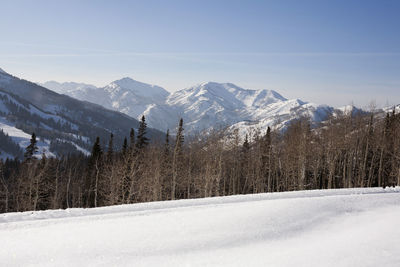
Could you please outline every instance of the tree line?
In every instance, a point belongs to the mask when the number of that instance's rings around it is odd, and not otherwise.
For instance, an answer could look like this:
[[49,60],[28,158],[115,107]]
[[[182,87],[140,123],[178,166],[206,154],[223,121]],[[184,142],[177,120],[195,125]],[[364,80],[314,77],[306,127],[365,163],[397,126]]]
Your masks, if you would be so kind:
[[72,155],[59,158],[46,158],[45,154],[39,160],[34,156],[37,150],[36,137],[32,135],[31,143],[25,151],[24,161],[8,160],[0,162],[0,212],[54,209],[78,207],[94,207],[142,202],[206,197],[297,190],[345,188],[356,187],[380,187],[400,185],[400,115],[393,110],[385,118],[381,118],[372,113],[366,114],[333,116],[317,127],[311,127],[310,121],[305,118],[293,121],[284,132],[273,131],[269,128],[262,134],[257,130],[242,140],[236,130],[227,137],[225,132],[219,131],[185,138],[182,118],[179,122],[175,136],[171,137],[167,130],[164,142],[151,142],[146,134],[147,127],[144,115],[137,131],[131,129],[129,138],[125,138],[122,147],[118,148],[114,146],[114,135],[110,134],[107,146],[101,147],[100,137],[95,140],[90,157],[82,155]]

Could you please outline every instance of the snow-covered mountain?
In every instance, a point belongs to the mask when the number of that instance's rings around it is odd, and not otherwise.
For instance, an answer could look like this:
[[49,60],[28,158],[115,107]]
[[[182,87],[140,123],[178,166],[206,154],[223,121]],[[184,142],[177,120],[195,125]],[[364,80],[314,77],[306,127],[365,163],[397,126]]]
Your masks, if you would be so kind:
[[[122,113],[106,109],[99,105],[77,100],[68,96],[59,94],[33,83],[13,76],[2,71],[0,75],[0,128],[3,132],[0,136],[0,151],[3,155],[20,156],[20,151],[14,151],[11,141],[25,149],[30,137],[33,131],[39,138],[40,153],[44,152],[49,156],[79,151],[87,154],[97,136],[101,138],[103,144],[107,143],[111,132],[114,134],[115,145],[120,146],[124,137],[129,135],[130,128],[138,128],[138,121]],[[162,133],[153,129],[148,129],[148,137],[153,138],[160,138]]]
[[122,78],[122,79],[115,81],[104,87],[100,88],[89,84],[69,82],[65,83],[60,83],[53,81],[42,83],[43,86],[58,93],[65,94],[77,99],[86,101],[98,104],[106,108],[119,111],[135,118],[139,118],[150,105],[163,103],[169,94],[166,90],[158,86],[148,84],[136,81],[130,78]]
[[78,94],[78,96],[81,92],[85,92],[86,90],[98,88],[96,86],[89,84],[82,83],[68,82],[61,83],[54,81],[48,81],[40,85],[42,86],[56,92],[60,94],[64,94],[72,96],[76,98],[78,98],[74,96],[74,94]]
[[396,113],[400,113],[400,104],[396,104],[398,105],[394,105],[383,108],[382,111],[386,113],[392,112],[394,111]]
[[182,117],[185,123],[185,129],[189,132],[228,127],[232,129],[239,128],[241,132],[249,132],[254,129],[266,130],[267,126],[273,126],[279,129],[283,128],[292,120],[304,116],[310,117],[313,121],[318,122],[324,119],[332,112],[333,108],[323,105],[318,105],[305,102],[298,99],[289,100],[272,90],[256,90],[244,89],[230,83],[222,83],[208,82],[172,93],[163,105],[153,105],[144,112],[149,124],[153,127],[164,131],[167,129],[174,129],[180,117]]
[[124,78],[101,88],[97,88],[93,86],[79,83],[63,83],[49,82],[42,84],[48,88],[75,98],[99,104],[105,107],[119,111],[133,117],[138,118],[145,114],[149,126],[164,131],[168,129],[174,131],[180,118],[184,120],[186,133],[192,133],[207,130],[231,127],[231,129],[240,128],[241,133],[248,132],[256,128],[264,129],[268,126],[273,126],[279,129],[283,128],[292,120],[304,116],[310,117],[313,121],[318,122],[324,119],[332,112],[333,108],[327,106],[308,103],[298,99],[289,100],[272,90],[256,90],[244,89],[231,83],[224,83],[208,82],[174,92],[170,94],[164,89],[160,87],[143,83],[128,78]]

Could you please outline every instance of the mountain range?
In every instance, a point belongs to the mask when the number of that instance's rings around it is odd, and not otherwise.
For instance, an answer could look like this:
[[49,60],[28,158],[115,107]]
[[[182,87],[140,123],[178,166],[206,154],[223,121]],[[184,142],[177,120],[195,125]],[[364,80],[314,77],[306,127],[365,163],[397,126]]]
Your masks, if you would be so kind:
[[[18,144],[22,150],[26,147],[33,132],[38,136],[38,158],[43,153],[49,156],[61,155],[70,153],[81,152],[88,154],[97,135],[101,138],[103,145],[107,144],[112,132],[114,136],[114,142],[115,146],[121,146],[125,136],[128,136],[131,128],[138,128],[139,121],[120,112],[107,109],[97,104],[78,100],[74,98],[54,92],[39,85],[13,76],[1,70],[0,75],[0,127],[2,131],[0,135],[0,142],[5,144],[0,145],[0,157],[6,157],[21,156],[21,152],[14,149],[4,149],[11,146],[11,141]],[[162,133],[153,129],[148,129],[148,137],[153,138],[161,138]]]
[[113,82],[106,86],[98,88],[92,85],[85,85],[81,83],[75,83],[75,87],[71,88],[72,83],[47,82],[41,85],[59,93],[68,95],[75,98],[99,104],[110,109],[116,110],[138,119],[144,114],[149,126],[164,132],[169,128],[173,133],[180,118],[184,119],[186,133],[194,133],[206,130],[227,128],[232,130],[237,129],[243,134],[259,129],[262,133],[269,126],[279,129],[283,129],[294,119],[304,116],[310,117],[313,122],[319,122],[325,119],[334,112],[342,112],[329,106],[310,103],[297,99],[287,99],[275,91],[271,90],[257,90],[245,89],[231,83],[206,82],[187,88],[170,93],[161,87],[139,82],[129,78],[125,78]]
[[[139,82],[129,78],[122,78],[100,88],[89,84],[72,82],[60,83],[53,81],[37,84],[13,76],[0,69],[0,157],[21,156],[23,150],[29,142],[30,134],[34,131],[39,138],[39,153],[54,156],[78,152],[88,154],[97,135],[101,138],[103,146],[105,148],[111,132],[115,135],[115,146],[120,146],[131,128],[138,128],[140,118],[144,114],[149,127],[148,133],[150,138],[160,139],[168,128],[173,135],[180,118],[184,120],[185,134],[193,134],[207,131],[224,129],[231,133],[237,130],[241,137],[258,131],[263,134],[268,126],[278,130],[284,130],[290,122],[301,117],[309,117],[312,123],[317,124],[332,115],[361,112],[352,105],[336,109],[330,106],[314,104],[298,99],[287,99],[275,91],[266,89],[260,90],[245,89],[231,83],[206,82],[170,93],[162,87]],[[20,150],[14,149],[14,143],[19,144]]]

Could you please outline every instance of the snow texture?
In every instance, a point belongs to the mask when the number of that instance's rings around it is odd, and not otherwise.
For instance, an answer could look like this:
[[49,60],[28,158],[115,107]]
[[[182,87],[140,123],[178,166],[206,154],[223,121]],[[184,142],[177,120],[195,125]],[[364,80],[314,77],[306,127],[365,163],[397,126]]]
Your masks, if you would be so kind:
[[127,205],[90,209],[74,209],[0,214],[0,261],[2,266],[297,266],[399,266],[400,258],[400,229],[398,225],[400,220],[400,188],[384,188],[320,190],[220,197],[192,200],[168,201]]

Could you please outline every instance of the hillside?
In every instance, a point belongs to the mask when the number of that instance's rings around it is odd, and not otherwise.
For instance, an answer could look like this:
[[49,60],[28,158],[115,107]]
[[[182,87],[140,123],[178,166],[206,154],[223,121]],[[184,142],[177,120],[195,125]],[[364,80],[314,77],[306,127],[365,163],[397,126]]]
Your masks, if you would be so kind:
[[400,245],[400,229],[398,225],[400,218],[400,188],[376,188],[304,191],[250,195],[148,203],[117,206],[92,209],[76,209],[0,214],[0,233],[1,239],[0,262],[5,266],[206,266],[383,266],[398,266]]
[[58,83],[54,81],[45,82],[42,85],[47,88],[58,93],[67,95],[80,100],[98,104],[109,109],[119,111],[131,117],[140,119],[144,111],[151,105],[163,103],[169,94],[166,90],[158,86],[142,83],[126,77],[112,82],[104,87],[98,88],[89,84],[69,82],[63,83]]
[[[115,144],[118,146],[122,145],[123,138],[129,135],[130,128],[137,128],[139,124],[137,120],[119,112],[109,110],[96,104],[78,100],[65,95],[59,94],[31,82],[17,78],[4,72],[0,72],[0,119],[3,131],[13,138],[13,134],[19,132],[14,138],[17,143],[24,149],[26,144],[26,140],[33,131],[43,141],[41,147],[47,151],[57,155],[80,152],[88,153],[97,135],[100,136],[104,146],[108,141],[111,132],[115,137]],[[160,138],[163,134],[156,130],[148,129],[148,136],[151,138]],[[24,138],[23,142],[18,141],[22,135]],[[2,154],[11,154],[7,152]],[[16,154],[10,153],[16,157]]]

